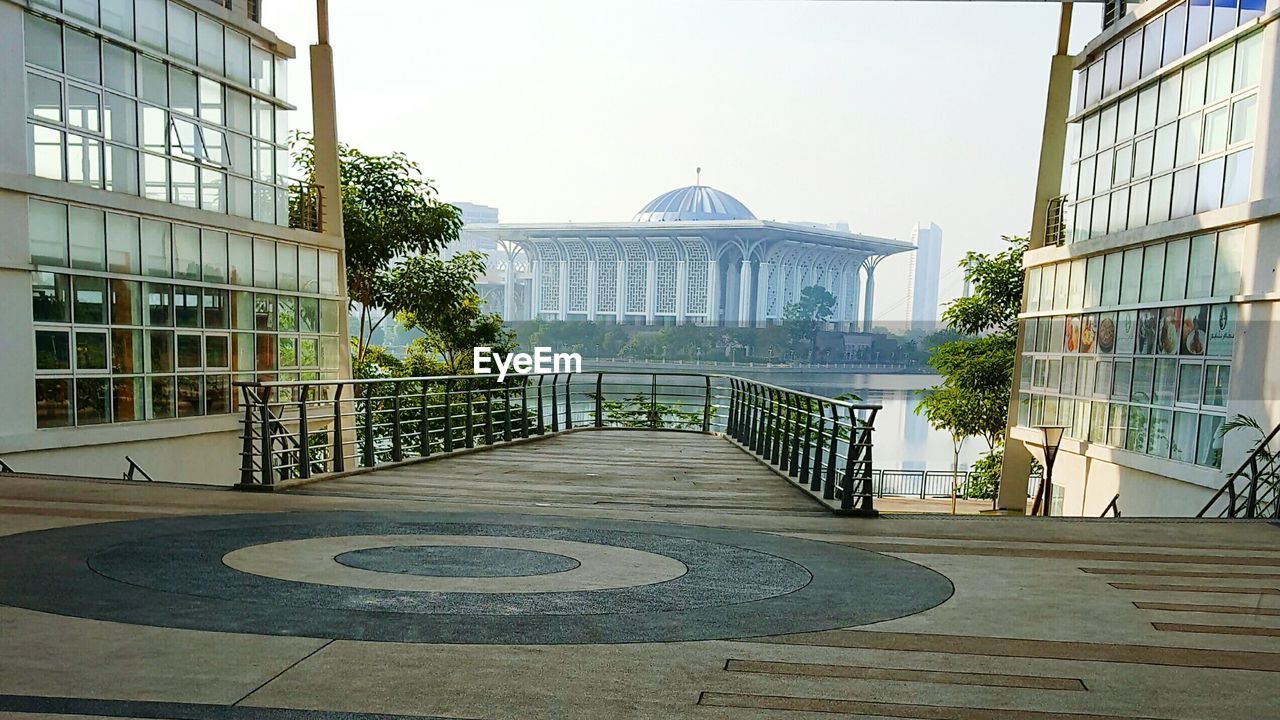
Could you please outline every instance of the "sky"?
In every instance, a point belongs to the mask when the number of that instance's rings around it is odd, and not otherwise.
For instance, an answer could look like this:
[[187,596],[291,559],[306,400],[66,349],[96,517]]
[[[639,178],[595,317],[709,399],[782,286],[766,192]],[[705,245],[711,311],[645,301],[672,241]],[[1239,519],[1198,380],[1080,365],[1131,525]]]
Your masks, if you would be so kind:
[[[702,181],[738,198],[762,220],[848,223],[852,231],[909,241],[913,224],[935,222],[943,229],[941,299],[954,298],[963,286],[957,263],[967,250],[999,251],[1002,235],[1024,234],[1030,226],[1049,61],[1055,46],[1059,5],[1039,2],[854,2],[798,0],[330,0],[340,139],[369,153],[404,152],[434,181],[443,199],[496,206],[503,222],[627,221],[654,196],[695,181],[695,168],[702,167]],[[315,42],[315,0],[266,0],[262,22],[299,50],[288,79],[295,129],[310,129],[308,45]],[[905,319],[907,256],[898,254],[877,268],[876,321]],[[1072,52],[1100,30],[1100,5],[1076,3]]]

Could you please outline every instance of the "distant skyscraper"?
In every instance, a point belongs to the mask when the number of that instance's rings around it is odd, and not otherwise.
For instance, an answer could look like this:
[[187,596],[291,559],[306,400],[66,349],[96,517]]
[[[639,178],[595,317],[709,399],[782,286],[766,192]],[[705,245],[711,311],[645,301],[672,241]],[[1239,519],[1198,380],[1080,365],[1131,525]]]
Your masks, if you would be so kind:
[[498,209],[490,206],[466,202],[450,202],[461,211],[463,223],[467,225],[478,224],[495,224],[499,222]]
[[908,296],[910,300],[907,320],[915,326],[932,326],[938,322],[938,295],[941,257],[942,230],[935,224],[930,222],[927,226],[919,223],[912,228],[912,241],[917,249],[911,256],[908,277]]

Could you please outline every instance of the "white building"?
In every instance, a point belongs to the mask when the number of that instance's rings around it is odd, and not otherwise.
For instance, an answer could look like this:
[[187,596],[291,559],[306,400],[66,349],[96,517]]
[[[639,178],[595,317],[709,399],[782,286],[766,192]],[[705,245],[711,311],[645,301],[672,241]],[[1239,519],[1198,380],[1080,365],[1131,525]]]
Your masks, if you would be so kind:
[[[350,373],[345,337],[341,217],[335,192],[299,189],[288,181],[287,63],[296,50],[259,23],[260,2],[197,0],[4,0],[0,2],[0,245],[0,394],[0,458],[17,470],[120,477],[128,454],[156,479],[233,483],[239,431],[234,381],[259,379],[321,379]],[[313,46],[313,77],[321,86],[316,104],[317,168],[337,178],[328,47]]]
[[941,261],[942,230],[934,222],[927,225],[917,224],[912,228],[911,240],[916,250],[910,257],[910,265],[908,273],[908,322],[911,326],[931,329],[937,324],[939,315],[939,285]]
[[469,225],[463,228],[461,248],[493,247],[490,276],[501,278],[483,289],[487,301],[507,319],[607,320],[619,323],[726,323],[747,325],[780,320],[787,304],[798,299],[802,287],[821,284],[838,298],[833,321],[847,328],[870,330],[876,266],[884,256],[914,249],[908,243],[811,225],[758,220],[739,200],[709,186],[695,185],[668,191],[645,205],[631,222],[598,223]]
[[1021,319],[1015,385],[1001,501],[1003,507],[1022,507],[1022,486],[1015,484],[1023,442],[1041,456],[1042,425],[1067,426],[1052,479],[1063,514],[1098,516],[1116,496],[1124,515],[1195,515],[1259,439],[1249,432],[1219,433],[1225,421],[1237,415],[1252,417],[1268,431],[1280,422],[1280,300],[1280,29],[1280,0],[1142,2],[1104,30],[1075,57],[1061,52],[1053,59],[1031,247],[1026,254],[1026,297]]

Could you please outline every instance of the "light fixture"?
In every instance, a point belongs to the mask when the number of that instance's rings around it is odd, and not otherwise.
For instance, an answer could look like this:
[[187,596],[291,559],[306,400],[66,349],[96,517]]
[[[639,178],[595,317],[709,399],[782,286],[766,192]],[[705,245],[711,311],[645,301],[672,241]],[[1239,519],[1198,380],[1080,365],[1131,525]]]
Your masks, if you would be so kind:
[[1067,426],[1053,425],[1036,426],[1043,433],[1043,445],[1045,462],[1044,475],[1033,506],[1032,515],[1050,516],[1050,491],[1052,484],[1052,473],[1059,447]]

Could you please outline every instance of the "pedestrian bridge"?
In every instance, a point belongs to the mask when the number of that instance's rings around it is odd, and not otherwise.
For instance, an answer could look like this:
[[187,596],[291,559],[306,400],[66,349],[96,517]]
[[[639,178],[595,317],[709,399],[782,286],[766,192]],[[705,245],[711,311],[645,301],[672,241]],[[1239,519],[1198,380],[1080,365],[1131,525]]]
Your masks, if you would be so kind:
[[[698,373],[601,371],[520,376],[456,376],[241,384],[243,421],[240,489],[290,488],[328,478],[325,493],[431,477],[430,485],[418,483],[415,492],[448,494],[455,478],[469,489],[518,472],[520,481],[491,489],[496,496],[516,497],[521,484],[551,477],[567,493],[610,494],[600,502],[626,503],[632,494],[732,507],[740,503],[795,503],[803,498],[776,480],[780,474],[834,513],[876,515],[873,432],[879,405],[824,397],[733,376]],[[698,477],[695,490],[654,487],[655,477]],[[625,470],[622,484],[593,482],[591,468]],[[420,461],[447,459],[449,463],[420,466]]]

